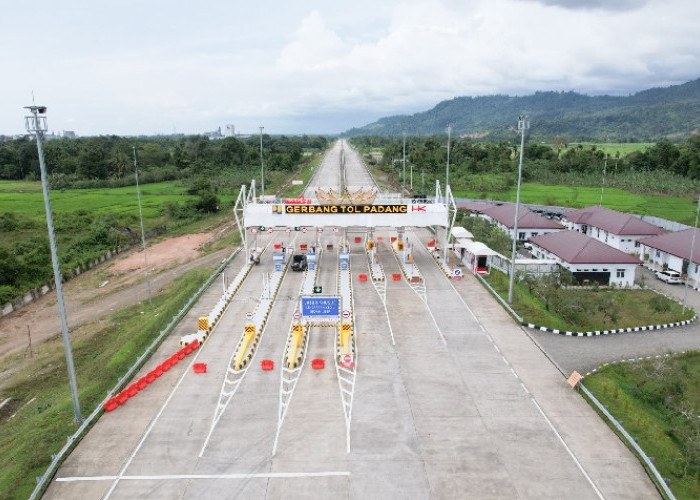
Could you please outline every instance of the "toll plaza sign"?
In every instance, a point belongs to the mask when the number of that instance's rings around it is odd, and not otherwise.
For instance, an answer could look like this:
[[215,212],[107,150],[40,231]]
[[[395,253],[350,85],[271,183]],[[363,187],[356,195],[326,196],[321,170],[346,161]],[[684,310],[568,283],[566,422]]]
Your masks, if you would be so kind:
[[[318,205],[286,204],[284,207],[284,213],[289,214],[404,214],[409,213],[408,205],[402,204],[361,205]],[[282,212],[281,208],[278,208],[278,213]]]
[[301,296],[301,309],[303,317],[338,317],[340,313],[340,297],[336,296]]
[[348,205],[343,204],[325,205],[314,203],[277,203],[247,204],[244,209],[244,222],[246,227],[326,227],[396,227],[407,226],[418,227],[437,226],[448,227],[448,211],[446,205],[441,203],[403,203],[391,200],[386,203]]

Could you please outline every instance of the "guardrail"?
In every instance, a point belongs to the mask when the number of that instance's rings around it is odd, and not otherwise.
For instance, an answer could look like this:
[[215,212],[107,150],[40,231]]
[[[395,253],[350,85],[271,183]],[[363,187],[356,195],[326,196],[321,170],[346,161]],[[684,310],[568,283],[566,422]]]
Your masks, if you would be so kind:
[[591,392],[586,388],[582,382],[579,382],[579,387],[596,407],[608,420],[623,437],[630,447],[632,447],[644,463],[645,467],[651,472],[654,481],[667,498],[675,500],[675,497],[668,486],[665,479],[661,476],[651,460],[639,446],[634,439],[614,417],[609,412]]
[[67,442],[58,454],[52,455],[52,460],[45,473],[37,478],[37,485],[30,496],[30,500],[37,499],[46,486],[46,482],[54,475],[60,463],[79,441],[80,437],[89,429],[103,409],[105,402],[115,395],[123,385],[142,365],[163,340],[179,322],[192,306],[225,268],[234,257],[240,252],[240,247],[229,255],[221,264],[172,319],[140,356],[123,376],[119,380],[115,386],[82,423],[75,433],[67,438]]
[[481,275],[475,273],[474,276],[476,276],[482,283],[503,306],[510,314],[522,324],[524,322],[523,318],[514,311],[510,306],[491,286]]

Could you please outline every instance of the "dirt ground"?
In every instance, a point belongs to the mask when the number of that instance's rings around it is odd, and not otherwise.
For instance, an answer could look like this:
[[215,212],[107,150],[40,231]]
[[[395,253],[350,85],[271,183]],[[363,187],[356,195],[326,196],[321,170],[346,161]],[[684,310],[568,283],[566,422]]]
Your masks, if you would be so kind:
[[[101,319],[113,312],[147,299],[143,252],[136,249],[100,265],[63,284],[67,320],[72,337],[92,334],[99,326]],[[30,355],[29,344],[35,349],[48,339],[60,337],[60,324],[55,290],[39,299],[0,319],[0,363],[7,365],[9,357],[24,352],[25,356],[17,356],[19,364]],[[152,293],[156,293],[182,273],[194,268],[216,265],[231,252],[230,248],[204,254],[203,249],[216,238],[220,233],[202,233],[166,239],[147,248],[146,256]],[[5,365],[5,372],[0,374],[0,380],[14,369]]]

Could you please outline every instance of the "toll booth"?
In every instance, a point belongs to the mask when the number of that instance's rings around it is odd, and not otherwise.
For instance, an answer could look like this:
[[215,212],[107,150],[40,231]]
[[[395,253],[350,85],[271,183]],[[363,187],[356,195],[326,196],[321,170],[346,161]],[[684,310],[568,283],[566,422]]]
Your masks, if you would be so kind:
[[458,239],[454,245],[455,251],[460,257],[461,261],[475,274],[479,274],[484,275],[489,274],[492,256],[497,255],[497,252],[493,251],[483,243],[474,241],[470,239]]

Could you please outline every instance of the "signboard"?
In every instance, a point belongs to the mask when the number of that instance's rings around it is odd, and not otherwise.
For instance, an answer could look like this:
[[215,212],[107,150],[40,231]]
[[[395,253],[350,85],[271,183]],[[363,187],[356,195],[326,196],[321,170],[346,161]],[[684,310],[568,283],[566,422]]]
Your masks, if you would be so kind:
[[344,310],[343,309],[342,314],[343,319],[349,319],[351,315],[350,311],[348,310]]
[[453,276],[456,280],[460,280],[462,277],[462,270],[458,268],[455,268],[453,271]]
[[271,227],[267,229],[268,234],[271,234],[273,232],[273,228]]
[[354,365],[353,355],[351,354],[345,354],[341,356],[341,365],[346,368],[352,368]]
[[294,185],[303,185],[304,183],[304,181],[302,180],[292,180],[291,184]]
[[282,265],[280,264],[275,264],[275,271],[282,271]]
[[306,227],[302,227],[301,231],[303,232],[301,233],[305,233],[307,232],[307,228]]
[[311,263],[308,263],[307,266],[308,266],[308,270],[311,271],[315,270],[315,264]]
[[322,227],[318,227],[320,228],[317,228],[318,233],[322,233],[323,232],[323,228]]
[[339,229],[340,228],[336,227],[333,229],[334,233],[339,233]]
[[299,310],[295,310],[293,314],[293,318],[295,319],[299,319],[301,316],[301,312]]
[[286,231],[287,234],[290,234],[291,232],[291,228],[287,227],[285,231]]
[[301,296],[301,309],[304,317],[316,316],[329,317],[333,316],[338,317],[340,309],[339,307],[340,297],[336,296]]
[[258,230],[256,227],[252,227],[254,228],[251,228],[251,233],[255,234],[256,232],[257,234]]
[[252,320],[253,318],[253,313],[251,312],[247,312],[245,318],[246,316],[246,320]]
[[300,204],[284,204],[284,212],[288,214],[405,214],[409,213],[407,205],[401,204],[362,205],[322,205]]

